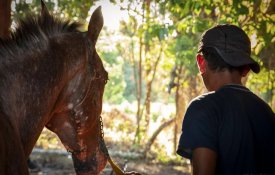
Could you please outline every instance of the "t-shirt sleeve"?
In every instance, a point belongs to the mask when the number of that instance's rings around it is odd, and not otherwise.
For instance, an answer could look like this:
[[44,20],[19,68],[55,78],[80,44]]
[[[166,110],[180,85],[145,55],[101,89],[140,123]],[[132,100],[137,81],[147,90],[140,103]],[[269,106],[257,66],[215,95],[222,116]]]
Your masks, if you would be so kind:
[[182,133],[180,137],[177,153],[178,154],[183,157],[190,159],[192,158],[192,151],[193,149],[201,147],[208,148],[216,152],[217,152],[217,136],[218,132],[217,119],[216,121],[217,115],[212,109],[211,111],[211,106],[204,104],[200,101],[194,101],[192,102],[191,102],[185,114],[182,126]]

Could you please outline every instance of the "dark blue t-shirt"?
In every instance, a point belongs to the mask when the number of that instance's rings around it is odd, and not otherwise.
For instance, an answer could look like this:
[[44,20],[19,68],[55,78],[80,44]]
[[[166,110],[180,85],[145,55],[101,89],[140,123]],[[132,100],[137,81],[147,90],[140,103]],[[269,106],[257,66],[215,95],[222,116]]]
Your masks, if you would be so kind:
[[228,174],[232,175],[245,174],[249,175],[260,174],[275,174],[275,115],[270,107],[262,100],[246,88],[239,85],[227,85],[214,92],[208,93],[198,97],[190,103],[185,115],[182,128],[182,135],[181,135],[177,152],[181,156],[192,159],[192,149],[200,147],[209,148],[217,153],[217,163],[216,174]]

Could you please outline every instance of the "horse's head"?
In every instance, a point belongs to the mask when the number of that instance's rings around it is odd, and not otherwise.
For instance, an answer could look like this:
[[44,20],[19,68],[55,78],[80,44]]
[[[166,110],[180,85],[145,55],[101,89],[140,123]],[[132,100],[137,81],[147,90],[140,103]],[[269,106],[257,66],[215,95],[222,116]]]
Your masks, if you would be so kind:
[[[78,175],[97,175],[105,167],[108,156],[108,154],[102,135],[102,123],[100,114],[102,109],[102,99],[104,88],[108,78],[108,75],[104,68],[101,60],[95,49],[95,45],[99,34],[103,26],[103,19],[100,6],[92,14],[88,28],[88,32],[75,34],[77,35],[74,41],[67,41],[69,42],[77,42],[80,37],[80,45],[77,45],[72,49],[79,48],[84,52],[77,54],[72,54],[81,59],[81,69],[76,70],[67,70],[72,72],[75,71],[76,73],[68,79],[58,96],[53,114],[47,123],[46,127],[56,133],[68,151],[72,153],[75,170]],[[48,13],[44,6],[42,13]],[[66,52],[70,52],[69,48],[67,48]]]

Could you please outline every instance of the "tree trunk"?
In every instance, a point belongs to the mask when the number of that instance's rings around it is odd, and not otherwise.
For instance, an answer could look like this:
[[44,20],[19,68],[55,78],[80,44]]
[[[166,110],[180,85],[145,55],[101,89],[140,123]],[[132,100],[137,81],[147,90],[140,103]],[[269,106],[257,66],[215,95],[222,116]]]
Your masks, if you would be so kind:
[[11,18],[11,0],[0,0],[0,38],[8,38],[10,34]]
[[[185,101],[184,94],[185,96],[184,89],[181,85],[180,85],[182,81],[182,80],[181,76],[177,76],[177,83],[175,97],[176,112],[174,124],[174,135],[173,144],[174,153],[176,153],[178,142],[179,141],[178,138],[179,130],[181,126],[182,121],[185,110]],[[181,64],[178,70],[178,75],[182,75],[183,68],[183,64],[182,66]]]
[[[143,39],[142,41],[143,36],[141,35],[139,38],[139,53],[138,70],[138,74],[137,89],[137,109],[136,118],[137,126],[135,135],[134,144],[140,144],[141,137],[140,134],[141,126],[140,128],[141,122],[141,109],[142,91],[142,59]],[[144,21],[144,9],[143,7],[142,21]]]
[[160,48],[161,46],[158,57],[157,56],[156,61],[153,65],[153,67],[151,67],[151,65],[149,70],[147,70],[147,77],[150,77],[150,74],[153,74],[151,79],[149,80],[147,80],[146,92],[146,96],[145,105],[144,105],[146,110],[145,117],[145,125],[146,133],[148,130],[150,125],[151,113],[151,100],[152,84],[155,78],[156,73],[157,69],[158,66],[162,56],[163,48],[161,41],[160,44]]
[[172,124],[175,120],[175,118],[173,118],[161,124],[158,129],[154,132],[146,144],[144,148],[144,149],[143,153],[145,157],[147,157],[147,153],[150,151],[151,147],[156,139],[157,137],[163,129],[167,127]]
[[140,110],[142,95],[142,48],[143,46],[142,41],[142,37],[140,37],[140,47],[139,54],[138,71],[138,75],[137,92],[137,110],[136,117],[137,127],[135,137],[134,143],[140,144],[140,132],[141,126],[140,128],[141,116],[141,108]]
[[[146,96],[144,104],[145,112],[145,133],[146,133],[147,133],[149,126],[150,120],[150,116],[151,110],[150,112],[151,98],[151,86],[152,82],[146,78],[144,79],[147,79],[146,84]],[[146,11],[145,18],[145,22],[147,26],[149,26],[150,20],[150,6],[151,0],[145,0],[145,13]],[[149,41],[145,42],[145,59],[146,59],[145,63],[148,64],[147,57],[147,52],[148,54],[150,50],[150,46],[148,42]],[[145,73],[146,73],[146,77],[149,77],[149,75],[151,71],[151,66],[148,66]],[[145,134],[145,137],[146,135],[148,134]]]

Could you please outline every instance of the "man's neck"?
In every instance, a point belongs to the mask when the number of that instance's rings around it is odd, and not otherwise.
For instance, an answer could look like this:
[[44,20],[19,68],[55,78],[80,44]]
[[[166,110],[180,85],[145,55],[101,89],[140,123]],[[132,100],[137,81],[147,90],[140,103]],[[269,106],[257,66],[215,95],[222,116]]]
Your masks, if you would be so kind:
[[238,71],[233,71],[231,72],[227,70],[226,71],[218,72],[212,72],[210,76],[211,76],[208,89],[210,91],[215,91],[226,85],[233,84],[243,85],[242,84],[241,79],[242,77]]

